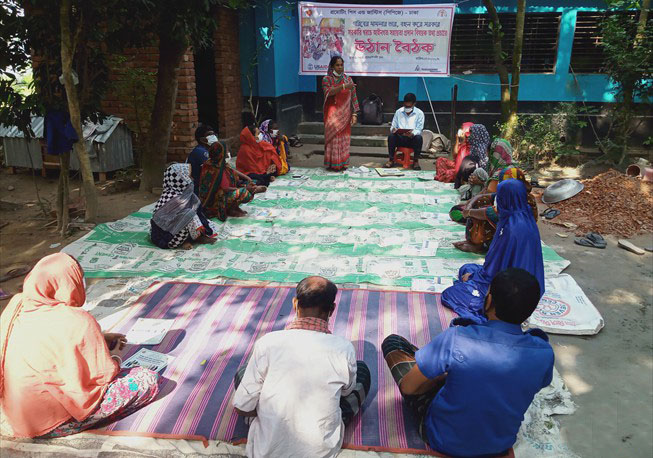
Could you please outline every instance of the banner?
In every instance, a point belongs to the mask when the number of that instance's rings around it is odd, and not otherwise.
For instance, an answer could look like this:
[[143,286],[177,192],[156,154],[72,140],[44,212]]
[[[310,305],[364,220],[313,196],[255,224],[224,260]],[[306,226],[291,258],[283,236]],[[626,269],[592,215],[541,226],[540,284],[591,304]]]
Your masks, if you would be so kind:
[[346,74],[355,76],[450,76],[449,56],[455,4],[423,5],[367,5],[331,4],[300,2],[298,8],[300,39],[300,75],[326,75],[330,59],[335,55],[343,56]]

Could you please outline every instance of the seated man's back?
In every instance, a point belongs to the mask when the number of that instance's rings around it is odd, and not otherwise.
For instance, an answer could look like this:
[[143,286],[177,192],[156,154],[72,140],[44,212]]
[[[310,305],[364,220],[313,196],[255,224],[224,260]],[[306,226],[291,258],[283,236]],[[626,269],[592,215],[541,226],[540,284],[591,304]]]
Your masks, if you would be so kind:
[[328,321],[334,310],[337,287],[331,282],[321,277],[309,277],[299,282],[293,304],[298,316],[284,330],[270,333],[260,338],[255,344],[252,355],[246,367],[239,370],[235,378],[236,392],[233,404],[239,414],[254,418],[248,434],[247,453],[249,457],[335,457],[339,452],[343,442],[345,425],[357,414],[369,391],[371,380],[368,367],[361,361],[356,361],[353,345],[347,339],[329,333]]
[[544,333],[536,335],[522,332],[519,325],[498,321],[490,321],[481,325],[456,326],[447,330],[428,345],[417,352],[415,356],[419,368],[426,377],[432,378],[447,372],[446,382],[431,403],[425,421],[426,432],[430,443],[440,451],[451,454],[469,456],[500,452],[509,449],[514,443],[524,415],[536,393],[551,382],[554,355]]
[[[296,329],[273,332],[262,337],[257,343],[234,401],[234,405],[241,410],[250,410],[255,407],[258,415],[250,427],[248,448],[253,447],[250,456],[331,456],[337,454],[342,444],[344,429],[339,402],[343,392],[351,391],[356,380],[356,361],[353,345],[343,337],[307,330]],[[256,397],[258,401],[258,407],[251,405]]]

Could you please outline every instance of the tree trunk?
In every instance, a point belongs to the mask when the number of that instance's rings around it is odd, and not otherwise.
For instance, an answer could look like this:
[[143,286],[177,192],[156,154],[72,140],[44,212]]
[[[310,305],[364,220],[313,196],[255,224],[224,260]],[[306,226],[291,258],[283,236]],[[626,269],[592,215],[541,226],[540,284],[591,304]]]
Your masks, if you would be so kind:
[[65,238],[69,222],[69,175],[70,153],[69,151],[64,153],[60,157],[60,170],[57,194],[57,229],[61,234]]
[[492,25],[493,55],[497,71],[501,85],[501,121],[504,123],[508,122],[510,115],[510,82],[508,70],[504,62],[502,46],[502,35],[501,26],[498,14],[492,0],[483,0],[491,20]]
[[[79,30],[73,35],[70,24],[70,16],[72,12],[71,0],[62,0],[60,7],[61,60],[63,76],[71,122],[78,136],[79,140],[72,147],[79,160],[85,199],[85,222],[96,222],[98,208],[97,195],[89,157],[83,135],[80,106],[78,93],[72,79],[72,66]],[[81,27],[81,18],[78,27]]]
[[157,79],[157,88],[143,155],[143,172],[141,180],[140,189],[146,191],[151,191],[153,187],[160,186],[162,182],[167,159],[167,154],[177,93],[179,70],[183,56],[189,46],[186,39],[176,37],[172,29],[172,25],[165,24],[160,28],[159,39],[159,57]]
[[650,0],[642,0],[642,4],[640,9],[640,13],[637,30],[637,34],[635,40],[634,45],[637,46],[640,44],[643,39],[643,33],[647,25],[648,14],[650,6]]
[[526,0],[518,0],[517,4],[516,27],[513,47],[512,64],[512,72],[510,94],[510,113],[504,137],[510,140],[517,126],[518,118],[517,114],[518,110],[518,101],[520,78],[523,43],[525,19]]

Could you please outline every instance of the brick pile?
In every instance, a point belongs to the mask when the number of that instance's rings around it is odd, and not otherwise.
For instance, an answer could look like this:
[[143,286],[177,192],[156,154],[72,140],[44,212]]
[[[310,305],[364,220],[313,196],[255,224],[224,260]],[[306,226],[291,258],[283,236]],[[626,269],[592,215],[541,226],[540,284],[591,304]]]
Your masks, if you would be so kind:
[[609,234],[627,238],[637,234],[653,232],[653,183],[645,182],[636,177],[630,177],[615,170],[609,170],[593,178],[582,181],[586,188],[579,194],[565,201],[552,205],[562,212],[553,222],[571,222],[578,225],[577,235],[583,235],[591,231],[605,235]]

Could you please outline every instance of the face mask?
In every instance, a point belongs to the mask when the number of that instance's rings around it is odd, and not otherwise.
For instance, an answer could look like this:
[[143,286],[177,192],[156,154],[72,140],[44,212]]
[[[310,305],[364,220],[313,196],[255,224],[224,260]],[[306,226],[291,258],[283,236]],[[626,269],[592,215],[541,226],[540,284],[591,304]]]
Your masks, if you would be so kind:
[[218,140],[217,136],[213,135],[211,135],[206,137],[207,144],[210,146],[218,141]]
[[407,114],[411,114],[413,110],[412,106],[411,108],[404,108],[405,113]]
[[279,130],[277,129],[273,130],[272,129],[272,133],[271,136],[273,137],[277,137],[278,135]]
[[341,73],[337,73],[334,69],[333,72],[334,76],[339,77],[343,74]]

